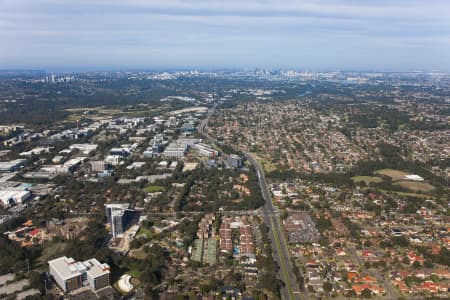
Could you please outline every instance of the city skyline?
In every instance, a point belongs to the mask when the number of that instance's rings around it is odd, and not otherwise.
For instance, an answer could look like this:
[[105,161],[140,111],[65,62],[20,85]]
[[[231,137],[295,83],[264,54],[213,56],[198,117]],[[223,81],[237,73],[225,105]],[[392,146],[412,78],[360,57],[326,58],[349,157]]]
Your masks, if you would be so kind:
[[311,70],[433,71],[450,71],[450,22],[447,17],[450,11],[450,4],[445,1],[350,1],[321,0],[317,1],[248,1],[243,4],[238,1],[145,1],[78,1],[74,3],[67,1],[29,1],[25,0],[13,1],[0,1],[0,32],[3,42],[0,46],[0,69],[27,68],[59,71],[104,70],[136,68],[140,69],[213,68],[291,68]]

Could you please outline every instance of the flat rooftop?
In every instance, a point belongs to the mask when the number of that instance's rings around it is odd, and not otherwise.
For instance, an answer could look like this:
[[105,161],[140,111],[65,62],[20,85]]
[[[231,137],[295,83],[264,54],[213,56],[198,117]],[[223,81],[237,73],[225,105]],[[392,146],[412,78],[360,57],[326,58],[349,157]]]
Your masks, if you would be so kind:
[[64,256],[50,261],[47,263],[57,272],[59,276],[65,280],[78,276],[82,275],[84,273],[88,273],[90,276],[95,278],[105,274],[110,273],[110,268],[108,264],[104,263],[100,263],[97,259],[93,258],[82,262],[77,262],[72,258],[68,258]]
[[66,280],[74,277],[79,276],[83,273],[78,269],[73,258],[68,258],[65,256],[49,261],[48,263],[63,280]]

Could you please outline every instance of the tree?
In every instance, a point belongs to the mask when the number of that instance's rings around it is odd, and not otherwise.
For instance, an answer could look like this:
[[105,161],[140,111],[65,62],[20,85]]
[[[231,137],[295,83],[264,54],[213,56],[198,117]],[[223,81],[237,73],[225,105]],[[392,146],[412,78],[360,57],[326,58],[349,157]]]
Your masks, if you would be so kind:
[[425,259],[424,266],[426,268],[432,268],[434,265],[432,261],[428,259],[426,261]]
[[44,292],[45,288],[44,283],[44,279],[41,273],[35,271],[31,271],[28,275],[29,280],[32,287],[39,290],[39,291]]
[[364,298],[371,298],[372,293],[371,292],[369,289],[364,289],[361,294]]
[[445,266],[450,266],[450,250],[448,250],[444,247],[443,246],[439,254],[436,258],[436,262],[440,264],[447,265]]
[[275,277],[275,273],[271,272],[265,272],[262,276],[260,280],[260,286],[265,289],[274,294],[274,295],[278,295],[279,294],[279,290],[281,286],[280,281]]
[[325,283],[324,281],[323,287],[324,291],[327,291],[325,292],[330,293],[332,291],[333,287],[333,286],[330,282],[326,281]]
[[409,245],[409,239],[404,236],[400,236],[398,237],[394,237],[392,241],[393,241],[394,245],[397,245],[403,248],[408,247]]
[[364,247],[371,247],[372,245],[371,241],[370,240],[366,240],[364,243]]
[[33,265],[34,260],[38,258],[42,250],[41,246],[33,246],[29,248],[23,248],[17,243],[8,239],[2,235],[0,237],[0,274],[11,272],[19,272],[27,269],[27,265],[26,261],[28,260],[29,264]]
[[411,264],[410,263],[410,260],[408,256],[405,256],[403,259],[403,263],[407,265]]

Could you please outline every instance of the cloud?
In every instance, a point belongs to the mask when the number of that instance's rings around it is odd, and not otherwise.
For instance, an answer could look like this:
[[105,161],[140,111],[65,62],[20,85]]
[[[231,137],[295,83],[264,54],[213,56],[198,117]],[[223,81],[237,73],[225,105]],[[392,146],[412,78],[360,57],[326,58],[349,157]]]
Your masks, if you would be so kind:
[[[86,63],[86,56],[90,57],[89,64],[105,66],[119,63],[125,66],[137,66],[141,63],[142,67],[183,65],[216,66],[264,65],[301,67],[307,64],[311,67],[324,68],[326,62],[330,68],[338,67],[343,60],[352,68],[352,60],[366,61],[366,68],[389,68],[396,60],[403,63],[401,68],[405,69],[440,65],[450,71],[449,41],[450,33],[450,1],[440,0],[419,1],[415,0],[301,0],[250,0],[246,1],[168,0],[161,1],[149,0],[0,0],[0,38],[4,41],[0,45],[0,67],[33,65],[42,67],[65,65],[69,56],[72,65]],[[358,61],[358,66],[365,65]]]

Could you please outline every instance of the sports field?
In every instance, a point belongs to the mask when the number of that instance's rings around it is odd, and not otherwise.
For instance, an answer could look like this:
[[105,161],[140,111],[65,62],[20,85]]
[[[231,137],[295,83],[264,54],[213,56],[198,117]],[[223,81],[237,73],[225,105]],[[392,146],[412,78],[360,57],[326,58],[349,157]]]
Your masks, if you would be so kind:
[[404,178],[407,174],[410,174],[399,170],[389,169],[383,169],[375,172],[375,174],[378,174],[383,175],[389,177],[394,181],[400,180]]
[[422,182],[404,181],[400,181],[393,184],[396,185],[397,185],[409,190],[416,192],[429,192],[433,190],[434,188],[435,187],[430,184]]
[[352,177],[353,182],[357,183],[360,182],[365,182],[367,186],[368,185],[371,183],[379,183],[383,181],[382,178],[374,176],[354,176],[356,177]]

